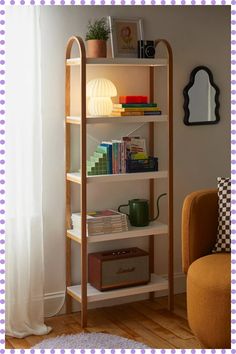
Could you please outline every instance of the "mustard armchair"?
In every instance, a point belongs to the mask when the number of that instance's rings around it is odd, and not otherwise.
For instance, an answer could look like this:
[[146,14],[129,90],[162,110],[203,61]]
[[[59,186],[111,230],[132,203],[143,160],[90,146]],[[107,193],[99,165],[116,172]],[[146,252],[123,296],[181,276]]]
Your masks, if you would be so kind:
[[230,326],[230,314],[231,310],[230,293],[231,284],[230,265],[231,261],[229,253],[211,253],[216,240],[218,220],[218,201],[217,190],[202,190],[191,193],[185,198],[182,211],[182,256],[183,270],[187,275],[187,312],[190,328],[205,348],[230,348],[231,343]]

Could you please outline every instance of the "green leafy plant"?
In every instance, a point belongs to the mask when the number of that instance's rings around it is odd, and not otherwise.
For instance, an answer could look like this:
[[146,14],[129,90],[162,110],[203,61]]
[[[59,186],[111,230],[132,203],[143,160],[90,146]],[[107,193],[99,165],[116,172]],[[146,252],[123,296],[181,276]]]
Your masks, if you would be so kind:
[[89,22],[87,27],[88,29],[85,40],[89,40],[93,39],[104,40],[106,41],[109,37],[110,31],[109,24],[108,26],[106,18],[103,18],[96,20],[92,23],[91,20]]

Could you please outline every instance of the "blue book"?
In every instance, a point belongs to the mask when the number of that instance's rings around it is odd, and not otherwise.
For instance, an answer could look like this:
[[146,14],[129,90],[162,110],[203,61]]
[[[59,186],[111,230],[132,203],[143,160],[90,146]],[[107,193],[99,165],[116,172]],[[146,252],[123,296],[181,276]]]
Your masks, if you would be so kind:
[[108,171],[108,174],[112,174],[112,143],[110,142],[102,142],[100,145],[100,146],[105,147],[108,149],[108,158],[107,163],[108,163],[107,167]]
[[159,110],[157,111],[144,111],[144,115],[161,115],[162,113],[163,112]]

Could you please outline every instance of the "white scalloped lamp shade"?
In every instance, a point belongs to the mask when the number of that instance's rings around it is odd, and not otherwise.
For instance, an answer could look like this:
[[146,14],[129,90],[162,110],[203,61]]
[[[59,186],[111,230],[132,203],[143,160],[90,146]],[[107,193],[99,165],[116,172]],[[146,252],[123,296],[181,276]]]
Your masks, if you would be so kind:
[[113,97],[117,96],[117,91],[115,86],[110,80],[103,78],[98,78],[88,82],[87,87],[87,95],[89,98],[88,110],[90,115],[95,116],[106,116],[110,115],[112,111],[112,106],[113,108],[111,97]]

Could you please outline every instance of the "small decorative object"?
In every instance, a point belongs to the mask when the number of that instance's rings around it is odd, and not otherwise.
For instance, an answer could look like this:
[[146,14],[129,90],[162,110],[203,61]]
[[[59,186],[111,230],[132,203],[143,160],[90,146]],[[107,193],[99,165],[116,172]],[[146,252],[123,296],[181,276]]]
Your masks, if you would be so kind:
[[139,40],[138,43],[138,58],[155,58],[155,42],[151,40]]
[[219,100],[219,95],[220,91],[218,87],[214,82],[213,75],[211,71],[208,67],[202,66],[198,66],[191,71],[190,78],[188,85],[184,88],[183,92],[184,98],[184,106],[183,106],[185,114],[184,119],[184,124],[189,125],[199,125],[214,124],[218,123],[220,119],[219,110],[220,105]]
[[146,96],[119,96],[119,103],[122,104],[129,104],[131,103],[144,104],[148,103],[148,97]]
[[117,249],[109,251],[90,253],[88,256],[88,280],[91,285],[100,291],[104,291],[121,288],[129,286],[135,286],[143,284],[147,284],[150,280],[149,263],[149,254],[145,251],[136,247],[121,249]]
[[87,57],[92,58],[106,57],[107,52],[106,45],[106,41],[108,40],[110,32],[110,29],[108,24],[106,18],[102,18],[98,20],[96,20],[92,23],[90,20],[88,26],[88,33],[87,31],[85,40],[87,41]]
[[151,222],[157,220],[159,217],[159,200],[168,194],[164,193],[158,196],[156,203],[157,203],[157,215],[153,218],[150,219],[149,214],[149,201],[145,199],[133,199],[128,201],[128,204],[123,204],[118,207],[118,211],[121,212],[120,208],[125,207],[129,207],[129,214],[126,214],[128,217],[131,225],[137,227],[141,227],[148,226],[150,221]]
[[115,86],[110,80],[103,78],[98,78],[92,80],[88,82],[87,87],[87,96],[89,97],[89,101],[88,110],[90,115],[95,116],[107,116],[111,114],[112,110],[112,102],[111,97],[113,97],[117,96],[117,91]]
[[149,158],[141,159],[127,159],[126,162],[126,172],[129,173],[145,172],[158,171],[158,158],[154,157],[147,157]]
[[132,18],[128,19],[118,18],[109,17],[110,28],[111,34],[111,46],[113,59],[115,57],[137,57],[138,40],[142,40],[143,36],[142,19],[138,18]]

